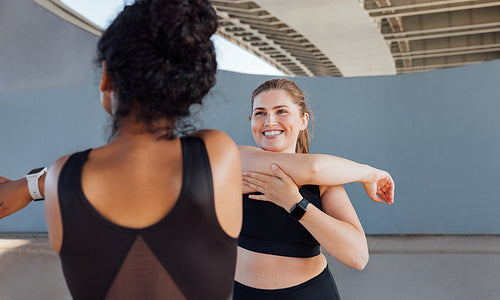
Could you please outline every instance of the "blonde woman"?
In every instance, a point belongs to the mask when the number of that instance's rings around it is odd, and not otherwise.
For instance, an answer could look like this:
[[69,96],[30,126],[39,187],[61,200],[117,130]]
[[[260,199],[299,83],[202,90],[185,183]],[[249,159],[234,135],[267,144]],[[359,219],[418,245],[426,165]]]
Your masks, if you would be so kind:
[[363,183],[368,194],[374,201],[392,203],[394,199],[394,185],[389,173],[329,155],[309,154],[309,143],[308,124],[313,116],[307,108],[303,93],[292,81],[285,79],[273,79],[262,84],[252,94],[251,128],[254,139],[259,148],[240,146],[243,171],[243,226],[240,234],[234,292],[234,300],[264,299],[340,299],[338,291],[324,255],[320,253],[320,245],[345,265],[362,270],[368,261],[369,255],[364,231],[346,192],[341,184],[358,181]]

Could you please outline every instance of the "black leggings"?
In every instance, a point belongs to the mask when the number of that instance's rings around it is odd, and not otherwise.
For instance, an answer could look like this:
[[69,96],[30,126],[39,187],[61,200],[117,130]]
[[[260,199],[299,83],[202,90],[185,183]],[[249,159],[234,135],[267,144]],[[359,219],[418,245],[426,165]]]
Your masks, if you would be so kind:
[[290,300],[302,300],[306,299],[323,300],[335,300],[340,299],[336,285],[332,275],[327,267],[324,271],[315,277],[305,282],[295,286],[279,289],[260,289],[247,286],[235,281],[233,296],[233,300],[279,300],[283,299]]

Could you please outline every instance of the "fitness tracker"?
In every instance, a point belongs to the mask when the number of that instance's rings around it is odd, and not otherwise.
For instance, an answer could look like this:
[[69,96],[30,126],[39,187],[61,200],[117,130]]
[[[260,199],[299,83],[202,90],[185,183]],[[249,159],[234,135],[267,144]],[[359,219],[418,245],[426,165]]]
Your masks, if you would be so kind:
[[47,172],[47,168],[45,167],[40,167],[42,168],[37,168],[32,170],[27,173],[26,177],[28,184],[28,189],[31,196],[34,201],[37,201],[45,199],[44,198],[41,194],[40,190],[39,189],[39,184],[38,182],[40,177]]
[[300,220],[306,212],[309,202],[307,199],[303,198],[300,202],[296,203],[291,209],[289,213],[289,214],[295,218],[295,219]]

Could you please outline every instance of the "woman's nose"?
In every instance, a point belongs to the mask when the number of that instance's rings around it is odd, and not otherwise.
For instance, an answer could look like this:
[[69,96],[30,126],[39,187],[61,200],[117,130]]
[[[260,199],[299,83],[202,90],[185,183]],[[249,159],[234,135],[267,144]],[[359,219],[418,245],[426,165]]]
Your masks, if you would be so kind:
[[268,114],[265,121],[265,125],[269,125],[276,124],[276,119],[274,115],[275,114]]

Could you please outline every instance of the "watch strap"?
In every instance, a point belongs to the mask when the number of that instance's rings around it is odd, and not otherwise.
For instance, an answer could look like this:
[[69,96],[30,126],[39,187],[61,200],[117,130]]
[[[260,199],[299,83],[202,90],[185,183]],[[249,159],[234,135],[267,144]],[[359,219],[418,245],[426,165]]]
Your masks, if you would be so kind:
[[45,199],[44,198],[41,193],[39,189],[39,178],[44,174],[47,172],[47,168],[45,167],[38,172],[33,174],[29,174],[25,176],[27,180],[29,193],[34,201],[37,201]]

